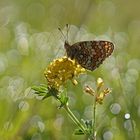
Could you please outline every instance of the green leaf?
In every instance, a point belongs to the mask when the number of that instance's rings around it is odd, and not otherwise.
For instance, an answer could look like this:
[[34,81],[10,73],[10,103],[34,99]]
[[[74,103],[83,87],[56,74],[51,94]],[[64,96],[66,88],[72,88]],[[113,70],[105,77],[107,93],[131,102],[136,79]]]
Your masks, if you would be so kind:
[[90,129],[91,127],[92,129],[92,120],[87,120],[83,123],[85,123],[86,127]]
[[93,126],[92,121],[93,120],[87,120],[81,119],[82,123],[84,124],[87,129],[92,129],[92,124]]
[[47,85],[42,84],[38,86],[33,86],[32,88],[35,92],[34,93],[39,95],[37,96],[43,96],[42,100],[43,99],[44,99],[51,96],[51,94],[48,90],[48,89]]
[[59,99],[61,103],[60,108],[67,104],[68,102],[68,100],[69,98],[63,94],[61,94],[60,99]]
[[59,98],[58,90],[54,88],[48,88],[48,94],[55,97],[56,99],[60,99]]
[[77,135],[84,135],[83,131],[80,129],[75,129],[75,130],[74,134]]

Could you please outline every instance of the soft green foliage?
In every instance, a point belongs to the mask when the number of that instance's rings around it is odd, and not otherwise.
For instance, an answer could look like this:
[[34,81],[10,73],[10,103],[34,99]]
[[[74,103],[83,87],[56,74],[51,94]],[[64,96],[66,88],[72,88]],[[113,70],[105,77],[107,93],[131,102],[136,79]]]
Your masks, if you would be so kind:
[[[70,24],[71,28],[69,32],[69,41],[71,44],[78,41],[85,40],[101,39],[114,41],[115,49],[113,55],[106,60],[99,68],[92,72],[90,72],[77,78],[78,84],[76,87],[68,81],[65,86],[68,92],[70,109],[73,110],[74,115],[80,120],[92,120],[92,100],[90,95],[84,93],[83,90],[84,85],[88,85],[95,88],[95,82],[98,77],[102,77],[107,86],[112,88],[112,93],[107,96],[103,102],[103,104],[97,106],[97,119],[96,123],[97,129],[97,140],[139,140],[140,136],[140,61],[140,14],[140,7],[139,9],[140,1],[136,0],[129,0],[125,1],[119,0],[55,0],[0,0],[0,140],[82,140],[86,139],[84,135],[74,135],[74,130],[78,127],[71,121],[64,109],[58,109],[59,103],[53,98],[47,98],[44,100],[36,94],[30,88],[35,85],[37,89],[41,82],[46,86],[46,80],[43,74],[44,71],[50,62],[56,58],[63,56],[65,52],[63,45],[64,42],[60,32],[56,28],[61,27],[65,33],[65,28],[63,29],[66,23]],[[47,90],[45,86],[38,89],[43,95]],[[80,134],[79,129],[75,133]],[[90,126],[90,122],[86,124]],[[48,91],[46,95],[49,96]]]

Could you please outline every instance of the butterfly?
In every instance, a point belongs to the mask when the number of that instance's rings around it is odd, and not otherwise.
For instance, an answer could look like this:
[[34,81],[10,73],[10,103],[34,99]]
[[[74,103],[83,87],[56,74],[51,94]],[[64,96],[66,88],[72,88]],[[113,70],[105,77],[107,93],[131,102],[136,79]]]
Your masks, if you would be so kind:
[[111,55],[114,49],[114,45],[113,43],[108,41],[104,41],[100,40],[101,41],[83,41],[75,43],[76,44],[70,45],[66,40],[64,46],[64,47],[66,50],[67,55],[70,59],[74,60],[73,59],[80,65],[86,69],[93,71],[94,70],[100,66],[107,57]]
[[[112,53],[114,49],[114,44],[112,42],[108,41],[99,40],[99,41],[94,40],[92,41],[84,41],[78,42],[72,45],[69,44],[68,39],[68,29],[67,31],[67,38],[64,44],[64,47],[66,51],[68,57],[73,60],[74,59],[80,65],[86,69],[92,71],[99,67],[107,57],[109,57]],[[63,33],[60,29],[59,27],[59,29],[63,35]],[[68,28],[68,24],[67,27]]]

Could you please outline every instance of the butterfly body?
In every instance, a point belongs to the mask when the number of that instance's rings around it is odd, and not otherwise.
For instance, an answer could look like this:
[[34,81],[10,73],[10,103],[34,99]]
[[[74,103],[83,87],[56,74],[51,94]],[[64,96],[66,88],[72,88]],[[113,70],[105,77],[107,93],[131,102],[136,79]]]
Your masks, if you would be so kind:
[[84,41],[78,42],[72,45],[71,45],[66,41],[64,45],[64,46],[66,50],[67,56],[73,60],[74,59],[83,67],[86,69],[93,71],[94,70],[98,67],[99,67],[100,63],[101,65],[102,63],[105,59],[106,58],[112,54],[114,48],[114,44],[112,42],[106,41]]

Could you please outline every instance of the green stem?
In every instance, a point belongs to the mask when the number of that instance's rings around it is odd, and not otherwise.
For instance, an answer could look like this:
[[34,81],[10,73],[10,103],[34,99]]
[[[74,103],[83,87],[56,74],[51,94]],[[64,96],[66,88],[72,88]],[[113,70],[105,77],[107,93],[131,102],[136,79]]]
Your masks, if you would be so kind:
[[135,126],[133,120],[131,120],[132,127],[133,133],[133,139],[137,138],[136,137]]
[[93,103],[93,139],[96,140],[96,104],[97,106],[96,102],[96,98],[98,94],[98,89],[97,92],[95,95]]
[[93,134],[94,140],[96,140],[96,99],[95,99],[93,107]]
[[87,132],[84,127],[80,122],[71,111],[69,107],[67,106],[69,105],[64,105],[63,107],[66,111],[70,117],[79,128],[81,128],[81,129],[85,135],[86,133],[87,135]]

